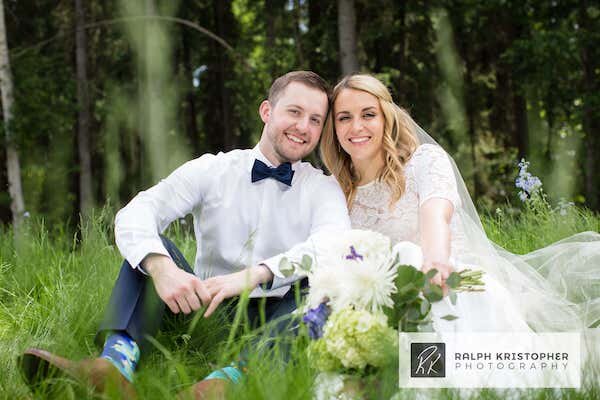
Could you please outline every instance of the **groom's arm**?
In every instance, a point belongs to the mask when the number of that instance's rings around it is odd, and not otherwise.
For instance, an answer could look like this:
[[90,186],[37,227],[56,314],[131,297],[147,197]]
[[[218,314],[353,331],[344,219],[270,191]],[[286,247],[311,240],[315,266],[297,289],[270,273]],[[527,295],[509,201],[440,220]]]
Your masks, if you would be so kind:
[[212,298],[204,317],[209,317],[224,299],[238,295],[247,290],[251,290],[261,284],[266,284],[267,289],[274,289],[288,285],[304,277],[296,274],[286,278],[279,269],[279,263],[284,257],[293,262],[299,263],[304,255],[308,255],[316,259],[317,248],[316,244],[322,235],[334,235],[350,229],[350,223],[345,198],[341,189],[333,178],[323,176],[315,182],[315,190],[306,189],[311,195],[310,200],[312,209],[311,228],[310,236],[303,242],[297,244],[287,251],[263,261],[256,265],[235,273],[210,278],[204,281]]
[[212,298],[204,316],[208,318],[225,299],[239,295],[247,290],[250,291],[259,285],[273,280],[273,275],[269,269],[263,265],[259,265],[250,267],[238,272],[212,277],[203,282],[207,288],[209,296]]
[[260,263],[268,268],[274,277],[267,284],[267,289],[274,289],[288,285],[302,278],[302,275],[294,275],[287,277],[279,270],[279,265],[282,259],[287,258],[290,262],[300,263],[304,255],[310,255],[314,261],[318,258],[318,245],[319,237],[338,234],[351,228],[345,197],[339,185],[333,177],[321,176],[315,183],[314,190],[309,190],[311,203],[313,212],[310,236],[304,241],[294,246],[287,251],[270,258]]
[[176,265],[172,259],[163,255],[155,254],[149,254],[142,262],[144,269],[151,277],[157,294],[170,309],[174,313],[182,312],[188,314],[201,308],[202,306],[210,303],[211,297],[205,283],[192,273],[187,272]]
[[156,185],[140,193],[131,200],[129,204],[119,211],[115,219],[115,237],[117,246],[123,256],[132,267],[150,275],[158,295],[166,303],[173,313],[183,312],[187,314],[201,307],[201,303],[206,304],[211,300],[201,280],[194,275],[186,272],[177,267],[163,244],[159,234],[174,220],[188,214],[202,202],[203,196],[207,191],[213,176],[210,172],[217,161],[217,157],[210,154],[206,154],[199,158],[185,163]]
[[117,214],[115,220],[115,238],[117,246],[123,256],[133,268],[138,268],[142,260],[150,254],[159,254],[170,257],[159,236],[175,219],[184,217],[196,207],[201,204],[211,182],[211,170],[216,161],[216,157],[210,154],[206,154],[199,158],[188,162],[179,167],[168,176],[152,187],[139,193],[123,208]]

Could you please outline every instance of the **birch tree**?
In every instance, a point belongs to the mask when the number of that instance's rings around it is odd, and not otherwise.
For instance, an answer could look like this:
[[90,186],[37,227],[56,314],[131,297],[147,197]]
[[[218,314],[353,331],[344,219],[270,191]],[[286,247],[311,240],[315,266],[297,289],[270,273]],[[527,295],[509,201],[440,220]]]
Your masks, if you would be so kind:
[[20,165],[18,152],[11,129],[13,97],[13,84],[8,51],[5,22],[3,0],[0,0],[0,87],[2,98],[6,147],[6,154],[8,186],[11,203],[11,210],[14,229],[17,230],[22,220],[24,212],[24,202],[21,181]]

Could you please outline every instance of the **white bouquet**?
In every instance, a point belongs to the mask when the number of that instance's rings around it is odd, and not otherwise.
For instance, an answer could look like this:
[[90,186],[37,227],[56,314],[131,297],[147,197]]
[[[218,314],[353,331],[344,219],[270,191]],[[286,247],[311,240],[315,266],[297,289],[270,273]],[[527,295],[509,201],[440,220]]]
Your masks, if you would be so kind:
[[[393,247],[388,237],[375,232],[363,230],[351,230],[339,235],[321,236],[314,241],[317,247],[315,259],[305,255],[300,263],[293,263],[286,259],[281,260],[280,269],[287,274],[302,273],[308,275],[310,288],[307,297],[307,309],[303,319],[307,326],[310,337],[315,340],[309,344],[309,353],[317,369],[322,372],[358,371],[362,373],[367,367],[379,368],[396,359],[398,351],[398,329],[410,331],[431,329],[429,314],[431,303],[443,299],[441,288],[429,282],[437,271],[433,270],[425,274],[419,270],[422,258],[420,248],[412,243],[404,242]],[[481,290],[481,272],[464,271],[451,274],[447,281],[448,286],[456,291],[463,290]]]

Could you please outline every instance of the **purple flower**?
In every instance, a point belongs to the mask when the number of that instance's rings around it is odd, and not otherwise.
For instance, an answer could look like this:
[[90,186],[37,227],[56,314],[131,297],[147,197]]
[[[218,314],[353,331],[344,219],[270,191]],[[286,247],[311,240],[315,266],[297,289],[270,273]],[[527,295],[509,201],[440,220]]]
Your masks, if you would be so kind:
[[317,308],[309,309],[303,318],[303,322],[307,325],[310,337],[315,340],[321,338],[323,335],[323,328],[330,314],[330,309],[325,303],[321,303]]
[[363,256],[357,253],[354,247],[355,246],[350,246],[350,248],[351,254],[346,256],[346,259],[351,260],[355,260],[360,259],[362,262],[363,260]]

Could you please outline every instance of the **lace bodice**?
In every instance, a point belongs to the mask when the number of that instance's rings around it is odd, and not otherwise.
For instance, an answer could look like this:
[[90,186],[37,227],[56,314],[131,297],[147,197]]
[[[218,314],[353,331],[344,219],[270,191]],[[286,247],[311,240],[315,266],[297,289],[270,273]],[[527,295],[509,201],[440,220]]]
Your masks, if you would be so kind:
[[453,203],[455,210],[451,222],[451,254],[454,258],[466,249],[464,235],[457,211],[462,205],[456,187],[456,180],[448,156],[441,147],[429,144],[423,144],[417,148],[412,157],[405,165],[406,188],[401,198],[390,209],[391,190],[387,184],[377,181],[358,187],[355,199],[350,214],[353,229],[366,229],[376,231],[386,235],[395,243],[402,241],[409,241],[420,246],[420,239],[418,215],[419,207],[430,198],[442,198],[447,199]]

